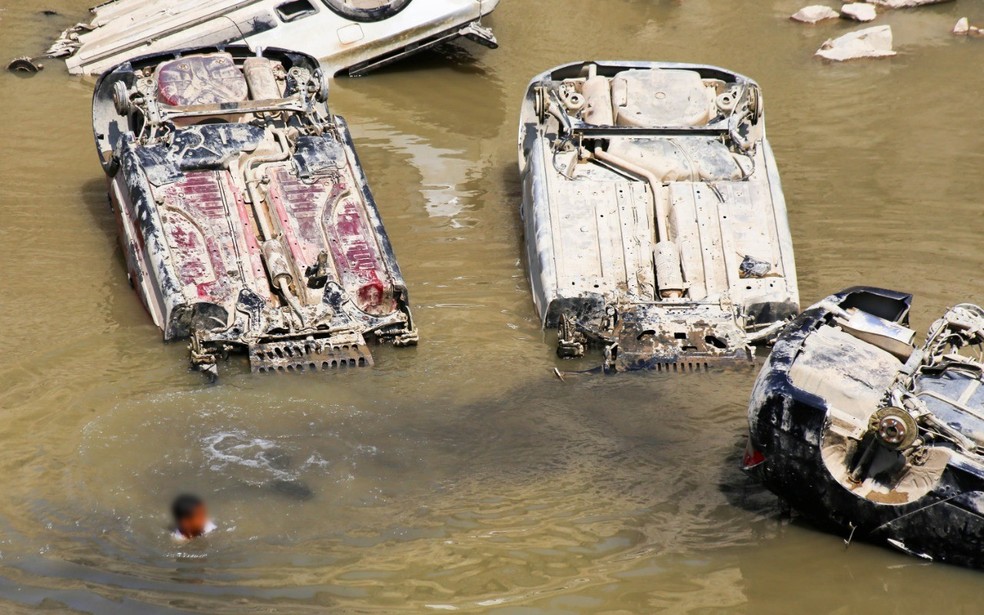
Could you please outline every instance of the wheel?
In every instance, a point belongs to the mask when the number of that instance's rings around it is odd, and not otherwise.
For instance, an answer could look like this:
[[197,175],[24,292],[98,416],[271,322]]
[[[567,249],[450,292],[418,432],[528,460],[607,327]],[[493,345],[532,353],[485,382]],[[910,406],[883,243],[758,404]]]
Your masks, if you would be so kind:
[[[330,10],[344,17],[354,21],[363,22],[376,22],[385,20],[395,15],[406,8],[412,0],[391,0],[382,3],[378,6],[374,8],[357,8],[350,6],[343,0],[322,0]],[[418,0],[423,2],[426,0]]]

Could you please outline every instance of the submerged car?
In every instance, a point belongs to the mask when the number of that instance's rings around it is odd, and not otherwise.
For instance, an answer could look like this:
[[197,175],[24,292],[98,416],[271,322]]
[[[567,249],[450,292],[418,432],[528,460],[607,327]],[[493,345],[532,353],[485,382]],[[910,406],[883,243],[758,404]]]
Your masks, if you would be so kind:
[[591,345],[603,349],[605,369],[618,371],[645,368],[692,371],[725,362],[748,362],[753,356],[752,344],[769,338],[798,311],[798,288],[786,206],[774,157],[765,133],[762,97],[759,86],[747,77],[711,66],[644,62],[582,62],[558,67],[533,79],[523,102],[519,139],[527,261],[535,305],[545,327],[558,329],[560,357],[581,357]]
[[48,56],[65,57],[69,71],[74,74],[98,75],[109,68],[134,57],[174,49],[243,43],[258,50],[264,47],[288,47],[318,58],[329,77],[341,73],[360,75],[423,50],[457,39],[466,38],[491,48],[498,47],[491,30],[481,25],[482,18],[496,8],[499,0],[209,0],[111,0],[94,8],[91,22],[78,24],[64,33],[48,51]]
[[765,486],[806,518],[845,537],[885,544],[922,558],[979,568],[984,567],[984,320],[984,309],[973,304],[956,305],[930,326],[925,342],[917,347],[907,322],[912,298],[909,294],[873,288],[853,288],[828,297],[802,314],[781,334],[755,385],[749,408],[750,437],[744,464]]
[[331,114],[327,106],[327,82],[314,57],[272,48],[257,56],[244,46],[156,54],[126,62],[105,73],[95,86],[93,120],[97,150],[110,183],[110,193],[130,281],[166,340],[190,338],[192,365],[214,376],[218,361],[232,351],[247,351],[253,371],[304,371],[373,364],[364,336],[402,346],[416,344],[417,335],[409,310],[407,289],[343,118]]

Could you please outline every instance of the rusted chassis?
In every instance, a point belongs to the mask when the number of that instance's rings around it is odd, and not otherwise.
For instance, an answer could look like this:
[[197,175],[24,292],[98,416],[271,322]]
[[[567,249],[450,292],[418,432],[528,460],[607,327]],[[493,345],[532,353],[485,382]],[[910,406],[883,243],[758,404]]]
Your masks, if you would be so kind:
[[[890,546],[937,561],[984,569],[984,516],[980,505],[984,498],[984,473],[976,464],[952,462],[945,469],[936,487],[920,499],[904,505],[877,504],[852,493],[831,477],[821,457],[821,438],[828,411],[826,400],[800,390],[791,383],[789,371],[806,338],[831,316],[825,307],[814,307],[803,313],[787,327],[777,341],[756,382],[749,411],[750,436],[744,468],[794,510],[815,524],[842,537]],[[856,307],[902,325],[907,324],[912,295],[878,288],[856,287],[832,295],[819,305],[834,304],[843,308]],[[854,363],[856,358],[846,355],[829,357],[832,362]]]
[[[741,288],[750,290],[748,298],[714,292],[701,299],[684,299],[664,302],[630,297],[624,280],[597,291],[581,283],[560,283],[558,262],[565,246],[570,254],[578,252],[565,245],[560,227],[570,215],[552,208],[551,202],[562,202],[588,212],[596,203],[566,200],[550,187],[558,184],[556,162],[544,154],[556,143],[564,142],[555,131],[546,129],[536,110],[543,102],[541,88],[584,75],[593,66],[598,76],[610,78],[629,70],[678,69],[698,73],[701,78],[758,90],[758,85],[746,76],[717,67],[679,63],[583,61],[562,65],[533,78],[524,97],[518,139],[518,156],[523,189],[520,211],[525,237],[524,254],[534,302],[544,328],[559,330],[558,357],[567,358],[582,357],[588,348],[600,349],[605,353],[604,371],[654,370],[676,372],[703,371],[715,365],[753,366],[754,345],[766,342],[800,311],[792,244],[777,165],[764,132],[759,147],[760,169],[752,173],[767,189],[769,216],[776,229],[775,243],[784,277],[742,281]],[[724,138],[720,127],[624,126],[595,125],[570,116],[568,130],[578,142],[606,143],[614,139]],[[736,191],[748,191],[746,182],[709,182],[707,195],[730,183]],[[715,253],[706,258],[708,262],[727,262],[732,256]],[[630,193],[632,181],[619,186],[620,193]],[[771,289],[773,281],[788,292]],[[581,227],[581,235],[588,236],[587,228]],[[631,263],[625,269],[635,272]]]
[[[292,157],[293,170],[284,167],[281,178],[303,199],[310,189],[340,199],[347,193],[351,205],[338,214],[338,236],[330,235],[317,262],[297,262],[316,301],[302,306],[305,315],[317,314],[317,322],[298,325],[294,318],[278,319],[278,311],[288,311],[271,291],[277,284],[267,279],[270,263],[258,249],[254,226],[239,195],[242,188],[224,171],[230,159],[243,155],[244,143],[263,131],[248,124],[221,124],[176,130],[172,145],[150,151],[114,114],[113,86],[118,82],[132,87],[135,71],[191,54],[230,53],[238,62],[255,54],[244,47],[229,47],[177,51],[134,59],[103,75],[97,84],[93,102],[96,145],[109,180],[110,194],[129,280],[166,341],[190,338],[193,366],[215,376],[216,362],[231,351],[248,353],[254,371],[303,371],[374,364],[365,344],[364,335],[399,346],[415,345],[417,336],[410,312],[407,288],[355,149],[350,132],[342,117],[328,115],[326,106],[317,112],[328,119],[320,135],[302,137]],[[199,228],[206,252],[230,270],[215,271],[216,278],[201,279],[178,267],[174,257],[175,226],[165,220],[160,185],[180,181],[179,198],[202,202],[197,212],[208,210],[218,225]],[[392,301],[392,309],[366,309],[356,279],[366,271]],[[281,50],[265,50],[264,57],[320,75],[317,61],[307,55]],[[337,254],[331,252],[350,234],[364,250]],[[220,228],[240,232],[241,236],[210,237],[210,229]],[[326,179],[321,169],[335,163],[341,180]],[[279,215],[286,227],[293,228],[294,214],[284,206]],[[189,156],[194,158],[195,172],[185,172]]]

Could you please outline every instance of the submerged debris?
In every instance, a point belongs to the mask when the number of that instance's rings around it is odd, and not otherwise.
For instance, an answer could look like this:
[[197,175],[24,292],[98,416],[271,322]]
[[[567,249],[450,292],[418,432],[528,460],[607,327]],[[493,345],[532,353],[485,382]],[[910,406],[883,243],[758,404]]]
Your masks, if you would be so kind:
[[908,327],[911,295],[877,288],[853,288],[829,297],[805,311],[781,335],[756,382],[749,406],[750,438],[743,465],[792,508],[819,525],[842,534],[891,546],[914,556],[978,568],[984,567],[984,326],[984,308],[968,304],[957,305],[933,323],[922,346],[914,346],[915,332]]
[[877,11],[873,5],[865,2],[857,2],[843,5],[841,9],[841,17],[847,19],[862,22],[870,22],[877,18]]
[[32,58],[27,56],[23,56],[14,59],[7,64],[7,71],[33,74],[43,70],[44,65],[39,63]]
[[813,5],[804,8],[792,15],[790,19],[803,23],[814,24],[824,20],[837,18],[841,16],[837,11],[827,6],[821,5]]
[[891,27],[887,25],[882,25],[851,32],[835,39],[827,40],[816,53],[817,56],[833,61],[843,61],[864,58],[874,58],[894,56],[892,32]]

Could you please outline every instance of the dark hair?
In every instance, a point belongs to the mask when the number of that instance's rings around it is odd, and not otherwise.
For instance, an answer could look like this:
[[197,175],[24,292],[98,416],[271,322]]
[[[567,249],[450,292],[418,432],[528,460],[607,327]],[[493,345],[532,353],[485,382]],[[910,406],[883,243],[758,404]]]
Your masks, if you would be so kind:
[[172,513],[176,521],[190,517],[198,507],[202,506],[204,503],[198,496],[187,494],[177,496],[171,506]]

